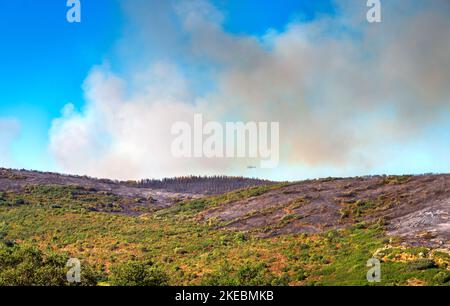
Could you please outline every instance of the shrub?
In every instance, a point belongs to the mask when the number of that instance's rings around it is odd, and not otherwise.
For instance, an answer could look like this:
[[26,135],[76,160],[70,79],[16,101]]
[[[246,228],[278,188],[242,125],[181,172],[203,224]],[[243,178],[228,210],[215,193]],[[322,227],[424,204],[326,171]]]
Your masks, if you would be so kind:
[[450,272],[439,272],[433,277],[433,281],[434,281],[439,284],[444,284],[450,281]]
[[430,259],[420,259],[408,263],[407,265],[407,269],[411,271],[418,270],[425,270],[437,267],[434,261]]
[[210,286],[271,286],[273,281],[279,281],[279,283],[285,283],[283,279],[278,280],[274,277],[265,264],[257,264],[249,263],[240,267],[236,270],[234,270],[227,264],[222,265],[216,272],[206,275],[202,282],[203,285]]
[[14,200],[14,204],[15,206],[24,205],[26,203],[24,199],[20,198]]
[[234,286],[238,285],[236,279],[232,276],[233,272],[232,268],[227,264],[229,263],[226,263],[221,266],[220,266],[218,270],[212,273],[209,273],[205,275],[202,281],[202,285],[205,286]]
[[249,239],[245,233],[240,232],[235,234],[234,239],[237,242],[244,242],[248,240]]
[[[68,260],[67,256],[59,254],[44,254],[36,248],[19,246],[7,246],[3,244],[0,247],[0,286],[66,286],[71,285],[67,280],[66,275],[68,271],[66,264]],[[83,264],[81,272],[81,283],[73,285],[96,286],[100,274],[96,272],[89,265]]]
[[273,279],[271,283],[272,286],[288,286],[291,280],[289,275],[286,273],[285,272],[282,276],[274,278]]
[[136,261],[132,261],[112,267],[111,272],[111,281],[113,285],[118,286],[162,286],[167,285],[169,280],[167,274],[163,271],[158,268],[153,262],[149,261],[140,262]]
[[302,269],[298,269],[295,274],[295,280],[298,281],[302,281],[306,279],[307,279],[307,273]]

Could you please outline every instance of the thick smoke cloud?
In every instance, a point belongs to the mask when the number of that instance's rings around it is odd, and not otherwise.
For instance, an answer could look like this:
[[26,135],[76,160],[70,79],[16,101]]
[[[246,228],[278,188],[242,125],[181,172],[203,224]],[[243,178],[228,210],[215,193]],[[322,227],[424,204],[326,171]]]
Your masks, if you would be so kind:
[[[366,20],[366,2],[336,1],[336,14],[321,17],[310,22],[293,21],[282,31],[268,30],[264,37],[228,33],[224,28],[225,16],[207,1],[127,1],[122,5],[129,18],[129,28],[124,30],[125,36],[119,41],[117,54],[127,57],[122,73],[114,72],[106,65],[94,68],[85,82],[86,106],[80,113],[69,105],[64,108],[62,117],[55,120],[50,133],[52,153],[64,171],[117,178],[157,177],[190,174],[213,174],[218,173],[252,175],[245,168],[252,160],[176,159],[170,155],[170,126],[177,121],[192,121],[193,113],[202,113],[208,119],[218,121],[279,121],[281,130],[281,168],[301,169],[306,172],[290,175],[296,178],[318,175],[324,169],[335,175],[354,175],[399,168],[391,163],[399,157],[396,148],[412,146],[423,141],[433,147],[436,143],[427,136],[430,131],[442,133],[449,127],[450,89],[450,8],[447,0],[427,1],[383,1],[383,20],[381,24],[369,24]],[[273,178],[273,172],[258,170],[253,174]],[[402,164],[405,172],[415,170]],[[145,18],[154,13],[159,12],[155,18]]]

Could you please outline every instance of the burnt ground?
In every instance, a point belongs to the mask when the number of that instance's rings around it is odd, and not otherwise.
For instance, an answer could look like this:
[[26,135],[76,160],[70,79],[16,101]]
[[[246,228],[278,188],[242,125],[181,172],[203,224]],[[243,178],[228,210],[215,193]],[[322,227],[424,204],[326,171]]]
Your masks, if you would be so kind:
[[262,237],[291,233],[318,233],[328,230],[341,228],[352,224],[364,222],[379,222],[386,226],[389,234],[400,238],[407,244],[450,248],[450,175],[424,175],[420,176],[388,177],[384,176],[357,178],[313,180],[295,183],[267,192],[262,195],[228,203],[201,213],[200,219],[218,221],[222,228],[241,231],[251,231]]

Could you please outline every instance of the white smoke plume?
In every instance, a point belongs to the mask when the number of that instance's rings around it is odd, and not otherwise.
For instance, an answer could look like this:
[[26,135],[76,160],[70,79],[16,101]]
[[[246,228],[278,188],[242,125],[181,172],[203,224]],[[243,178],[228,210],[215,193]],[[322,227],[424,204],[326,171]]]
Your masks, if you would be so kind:
[[[251,173],[246,170],[249,160],[223,159],[174,159],[170,152],[170,126],[177,121],[191,121],[195,112],[215,121],[280,121],[282,169],[298,169],[298,174],[290,170],[290,178],[300,178],[324,174],[323,169],[334,175],[355,175],[400,168],[394,161],[404,159],[396,148],[408,148],[423,140],[430,147],[436,144],[427,134],[437,129],[441,132],[449,128],[450,89],[450,6],[446,0],[418,1],[383,1],[383,23],[370,25],[367,21],[365,1],[336,1],[336,14],[327,15],[309,22],[294,21],[278,32],[269,28],[264,38],[228,33],[222,24],[227,18],[208,1],[135,1],[123,2],[124,11],[128,14],[129,27],[124,30],[125,35],[119,42],[115,57],[125,68],[120,72],[114,72],[107,64],[93,68],[84,85],[86,104],[83,110],[77,111],[69,104],[64,108],[62,116],[54,121],[50,134],[50,150],[63,171],[96,176],[129,179],[195,174],[225,174],[256,175],[273,179],[275,171],[257,170]],[[414,171],[414,167],[402,164],[403,172]],[[433,154],[432,149],[424,154]]]

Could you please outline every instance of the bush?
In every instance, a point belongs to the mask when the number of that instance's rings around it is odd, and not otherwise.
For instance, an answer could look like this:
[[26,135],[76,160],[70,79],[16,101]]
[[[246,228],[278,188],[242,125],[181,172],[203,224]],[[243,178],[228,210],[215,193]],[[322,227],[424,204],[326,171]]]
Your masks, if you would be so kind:
[[418,270],[425,270],[437,267],[434,261],[430,259],[420,259],[408,263],[407,265],[407,269],[411,271]]
[[226,264],[222,265],[218,270],[212,273],[209,273],[205,275],[202,281],[202,285],[205,286],[234,286],[238,285],[236,280],[233,276],[233,271],[230,266],[226,263]]
[[248,240],[248,238],[246,234],[241,232],[240,232],[236,234],[235,235],[234,240],[237,242],[244,242]]
[[13,203],[14,206],[24,205],[26,203],[24,199],[20,198],[16,199],[15,199]]
[[[69,258],[67,256],[59,254],[44,254],[38,249],[30,247],[24,247],[16,245],[12,246],[7,246],[3,244],[0,247],[0,286],[67,286],[72,284],[67,281],[66,275],[68,271],[66,264]],[[83,264],[81,272],[81,283],[73,285],[95,286],[101,274],[96,272],[90,266]]]
[[298,281],[302,281],[306,279],[307,279],[307,273],[302,269],[298,269],[295,274],[295,280]]
[[439,284],[444,284],[450,281],[450,272],[439,272],[433,277],[433,281],[434,281]]
[[149,261],[140,262],[136,261],[131,261],[129,262],[112,267],[111,272],[111,281],[113,285],[118,286],[162,286],[167,285],[169,280],[167,274],[158,268],[153,262]]
[[265,264],[246,264],[240,267],[236,270],[234,270],[226,263],[215,272],[205,275],[201,285],[212,286],[268,286],[272,285],[272,282],[276,279],[268,269]]

